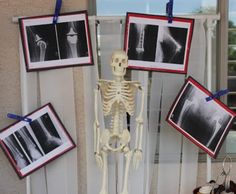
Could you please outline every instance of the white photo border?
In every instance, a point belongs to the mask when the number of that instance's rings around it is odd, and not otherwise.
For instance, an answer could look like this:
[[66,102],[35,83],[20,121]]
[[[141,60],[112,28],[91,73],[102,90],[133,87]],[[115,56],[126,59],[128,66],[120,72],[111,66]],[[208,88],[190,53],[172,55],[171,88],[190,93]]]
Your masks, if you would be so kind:
[[[59,144],[54,148],[49,151],[44,153],[40,143],[39,135],[37,138],[31,127],[30,124],[24,121],[20,121],[16,122],[0,131],[0,144],[2,148],[13,167],[17,174],[21,179],[35,171],[51,161],[55,159],[65,153],[76,147],[74,142],[56,113],[51,103],[49,103],[31,113],[26,116],[27,118],[32,119],[32,123],[33,122],[42,116],[47,114],[50,120],[54,126],[61,142],[61,144]],[[37,160],[29,162],[28,164],[21,168],[17,163],[8,146],[4,141],[8,138],[13,135],[15,137],[14,141],[18,142],[16,146],[21,147],[20,151],[27,155],[26,149],[22,146],[24,146],[22,142],[20,142],[18,136],[16,139],[16,133],[23,129],[24,127],[30,135],[28,136],[32,137],[33,141],[41,155]],[[29,156],[25,157],[29,159]]]
[[[173,22],[168,24],[168,17],[166,16],[137,13],[127,12],[126,19],[126,23],[124,43],[124,49],[129,57],[128,68],[133,69],[145,70],[152,71],[156,71],[174,73],[187,74],[189,55],[193,32],[194,23],[194,19],[185,18],[173,17]],[[186,40],[185,38],[184,49],[181,55],[181,59],[182,63],[178,64],[174,62],[158,61],[159,60],[156,53],[152,53],[152,56],[147,60],[144,59],[144,57],[133,57],[131,60],[130,54],[130,50],[134,49],[132,43],[133,42],[129,43],[130,35],[130,28],[131,24],[143,24],[147,26],[154,26],[158,28],[156,33],[157,39],[159,38],[158,33],[159,35],[159,27],[162,27],[164,30],[164,27],[171,28],[178,28],[181,30],[185,30]],[[156,45],[155,46],[152,52],[156,52],[157,47],[157,40],[150,41]],[[154,35],[147,36],[151,38]],[[138,44],[137,43],[133,43],[134,44]]]
[[[74,66],[93,65],[93,59],[91,41],[89,26],[88,19],[88,15],[86,10],[82,11],[72,12],[60,14],[56,25],[52,24],[53,19],[53,15],[48,15],[28,17],[19,19],[19,25],[21,37],[22,46],[24,55],[25,63],[27,72],[33,71],[44,70],[59,68],[71,67]],[[83,22],[82,24],[85,31],[83,38],[86,39],[86,42],[83,42],[84,48],[86,51],[86,55],[80,56],[75,55],[72,57],[57,58],[53,59],[40,61],[40,60],[35,61],[31,61],[29,42],[26,28],[34,27],[39,27],[45,25],[51,25],[52,28],[55,28],[55,37],[58,37],[58,32],[57,26],[61,24],[70,23],[73,22]],[[57,52],[59,56],[61,51],[59,50],[60,44],[58,40],[60,38],[55,38],[57,47]],[[42,38],[38,36],[38,41]],[[75,33],[79,36],[79,33]]]
[[[193,78],[190,75],[186,80],[186,81],[176,98],[170,109],[169,113],[167,115],[166,120],[170,125],[176,129],[192,142],[208,154],[213,158],[216,158],[219,151],[225,138],[226,137],[235,118],[236,114],[234,111],[233,111],[227,106],[219,100],[218,99],[214,99],[208,102],[207,102],[205,98],[214,95],[209,91]],[[177,107],[179,103],[179,107],[183,108],[185,106],[180,106],[181,100],[181,98],[184,98],[184,93],[189,85],[196,89],[202,94],[200,95],[205,97],[201,99],[202,101],[200,102],[205,102],[210,104],[208,105],[204,104],[202,108],[204,108],[204,106],[208,106],[212,104],[211,106],[216,107],[221,111],[222,111],[226,112],[224,114],[228,116],[228,121],[221,133],[218,143],[215,143],[214,148],[214,149],[209,147],[206,143],[199,142],[199,138],[194,137],[194,136],[181,127],[179,123],[173,119],[173,113],[177,108]],[[205,122],[209,122],[211,121],[207,121]],[[212,138],[216,137],[216,135]],[[186,101],[186,98],[185,100],[182,101]]]

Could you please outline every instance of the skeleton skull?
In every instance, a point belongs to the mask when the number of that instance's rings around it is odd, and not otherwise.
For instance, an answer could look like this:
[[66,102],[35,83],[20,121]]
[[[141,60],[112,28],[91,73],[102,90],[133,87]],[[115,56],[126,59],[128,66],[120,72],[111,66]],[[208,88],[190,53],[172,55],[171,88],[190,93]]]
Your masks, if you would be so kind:
[[116,76],[123,77],[126,73],[126,69],[128,66],[128,57],[125,52],[120,50],[121,51],[116,51],[112,54],[112,58],[111,62],[112,72],[114,76]]

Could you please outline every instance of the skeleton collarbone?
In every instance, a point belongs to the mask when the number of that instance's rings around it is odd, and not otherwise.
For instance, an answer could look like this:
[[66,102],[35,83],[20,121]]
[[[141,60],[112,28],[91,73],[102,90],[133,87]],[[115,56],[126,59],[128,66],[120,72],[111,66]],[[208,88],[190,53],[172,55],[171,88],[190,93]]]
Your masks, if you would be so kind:
[[103,101],[103,107],[104,115],[106,116],[112,114],[113,111],[115,107],[120,106],[120,108],[131,115],[133,115],[135,106],[135,98],[137,91],[137,90],[140,86],[140,83],[137,81],[124,81],[118,82],[111,80],[99,80],[99,85],[101,89]]

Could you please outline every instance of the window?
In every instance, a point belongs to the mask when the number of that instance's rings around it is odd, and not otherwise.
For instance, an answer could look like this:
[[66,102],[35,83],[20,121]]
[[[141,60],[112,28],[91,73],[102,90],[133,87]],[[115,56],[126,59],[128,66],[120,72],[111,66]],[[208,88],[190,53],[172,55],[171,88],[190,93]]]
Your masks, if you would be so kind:
[[[230,90],[227,101],[228,101],[228,105],[232,110],[236,111],[236,1],[234,0],[229,0],[229,21],[228,26],[229,24],[228,31],[228,89]],[[235,122],[227,138],[226,151],[229,153],[236,153],[236,149],[234,147],[236,139],[236,122]]]
[[[144,13],[161,14],[165,14],[167,0],[138,0],[140,1],[134,0],[97,0],[97,15],[125,15],[127,11],[128,12],[139,12]],[[217,1],[215,0],[193,0],[189,1],[183,0],[178,0],[174,1],[174,10],[173,10],[175,15],[187,14],[196,13],[205,13],[212,14],[216,13],[217,7]]]

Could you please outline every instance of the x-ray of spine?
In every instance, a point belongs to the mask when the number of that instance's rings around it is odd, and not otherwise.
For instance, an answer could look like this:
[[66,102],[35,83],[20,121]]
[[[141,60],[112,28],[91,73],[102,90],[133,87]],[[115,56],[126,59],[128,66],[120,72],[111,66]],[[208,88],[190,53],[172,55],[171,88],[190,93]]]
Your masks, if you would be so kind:
[[16,132],[15,133],[17,137],[26,151],[27,151],[27,153],[31,159],[32,163],[33,162],[37,160],[43,156],[35,142],[28,132],[26,127],[23,127],[23,128],[19,130]]
[[18,166],[19,169],[21,169],[25,167],[31,163],[29,162],[24,154],[16,141],[15,137],[13,136],[15,135],[11,135],[7,137],[3,140],[11,154],[15,161],[17,166]]

